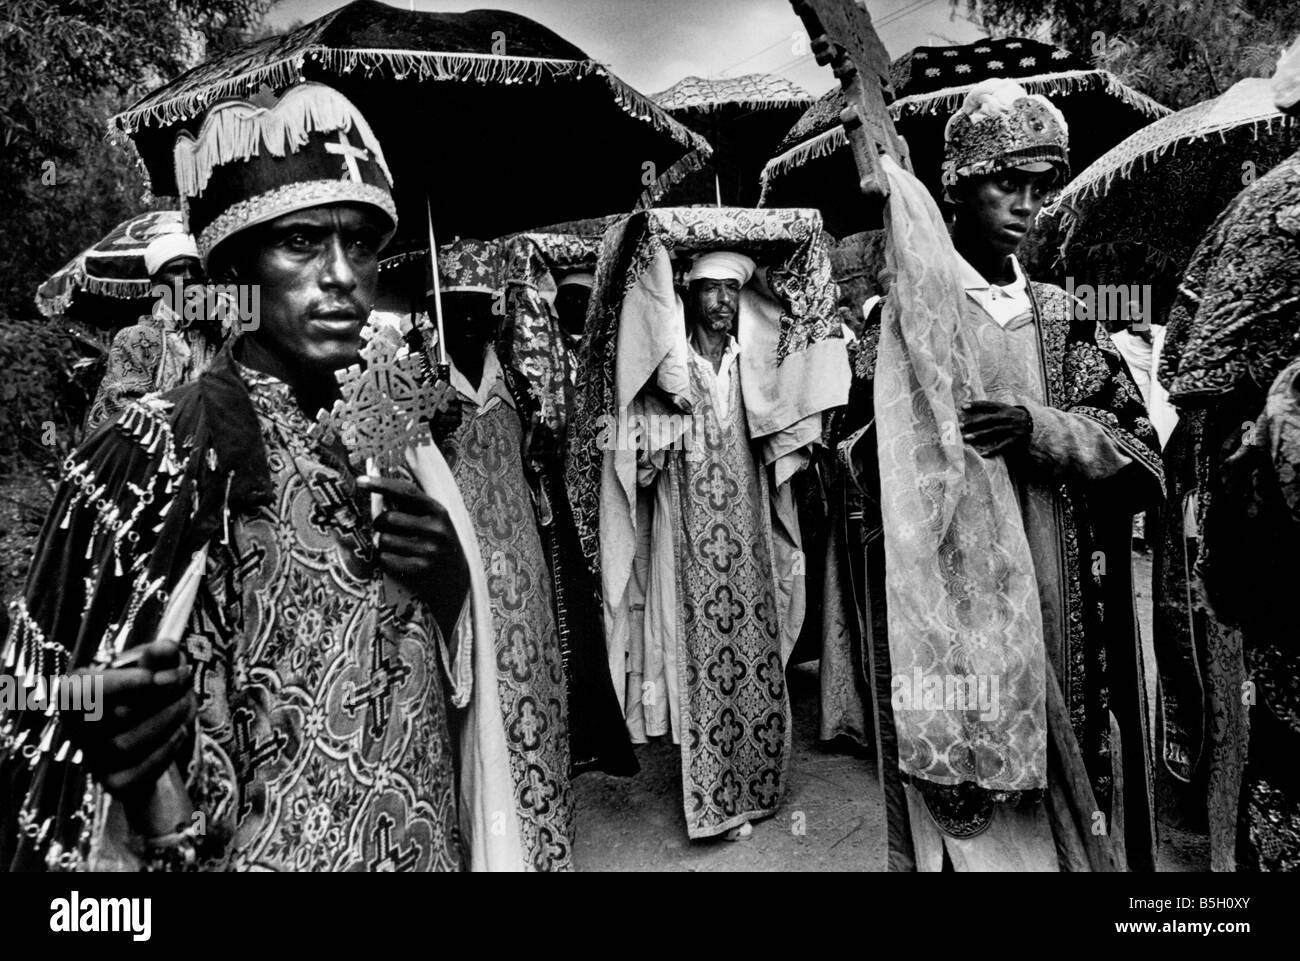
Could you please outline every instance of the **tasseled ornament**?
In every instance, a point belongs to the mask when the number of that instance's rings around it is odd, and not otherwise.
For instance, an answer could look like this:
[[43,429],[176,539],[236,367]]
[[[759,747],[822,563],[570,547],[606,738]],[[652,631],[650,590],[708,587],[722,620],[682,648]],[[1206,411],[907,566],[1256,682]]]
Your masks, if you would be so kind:
[[295,152],[305,146],[311,134],[356,130],[389,182],[393,182],[379,143],[365,119],[346,98],[330,87],[317,83],[304,83],[291,87],[270,110],[250,103],[230,104],[221,109],[210,111],[196,138],[184,132],[176,140],[173,152],[174,170],[179,194],[185,198],[201,195],[216,167],[261,155],[264,148],[270,156],[279,158]]
[[43,731],[38,750],[40,754],[48,754],[51,749],[56,730],[59,727],[57,718],[51,718],[45,725]]

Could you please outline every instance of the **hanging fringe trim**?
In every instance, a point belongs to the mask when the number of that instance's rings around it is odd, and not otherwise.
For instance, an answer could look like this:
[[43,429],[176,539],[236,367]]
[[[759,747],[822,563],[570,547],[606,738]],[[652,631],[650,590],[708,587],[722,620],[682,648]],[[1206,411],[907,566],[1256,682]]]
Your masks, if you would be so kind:
[[[1054,95],[1069,94],[1088,87],[1101,86],[1109,93],[1143,113],[1154,118],[1170,115],[1173,111],[1125,84],[1107,70],[1077,70],[1020,78],[1010,78],[1031,94]],[[933,92],[902,97],[888,106],[892,118],[896,121],[907,115],[914,114],[952,113],[961,107],[966,95],[976,83],[944,88]]]
[[1138,150],[1123,160],[1105,155],[1077,176],[1056,199],[1043,211],[1046,216],[1061,216],[1065,224],[1078,215],[1078,206],[1090,198],[1099,197],[1108,191],[1116,180],[1130,178],[1140,162],[1143,173],[1162,161],[1166,156],[1175,157],[1179,146],[1205,140],[1217,135],[1221,144],[1226,144],[1228,134],[1249,129],[1253,139],[1259,140],[1261,124],[1271,135],[1275,124],[1300,130],[1300,120],[1275,111],[1271,114],[1247,120],[1236,120],[1199,129],[1193,133],[1166,141],[1144,150]]
[[84,290],[90,293],[121,299],[135,299],[144,297],[148,295],[153,283],[151,279],[135,280],[118,280],[101,278],[85,275],[82,286]]
[[304,61],[311,60],[332,74],[388,75],[400,79],[494,83],[533,83],[541,79],[568,76],[583,77],[594,74],[606,81],[623,111],[670,134],[678,142],[695,150],[708,143],[684,127],[646,97],[614,76],[598,61],[502,56],[483,54],[361,48],[340,49],[312,44],[296,54],[214,83],[198,85],[195,89],[152,103],[148,102],[110,118],[109,130],[132,135],[143,126],[165,127],[196,116],[220,98],[246,95],[265,85],[278,89],[304,83]]
[[248,103],[234,104],[209,114],[200,128],[197,139],[186,132],[177,137],[173,153],[177,187],[182,197],[195,197],[204,191],[215,167],[260,155],[263,145],[272,157],[283,157],[303,148],[312,133],[356,130],[391,185],[392,179],[379,142],[365,119],[343,95],[324,84],[306,83],[289,89],[276,105],[269,109]]
[[710,113],[733,107],[758,111],[772,109],[795,108],[807,109],[814,102],[812,98],[757,98],[751,99],[739,98],[735,99],[675,104],[671,106],[659,105],[663,109],[675,114],[684,111],[698,111],[702,113]]
[[652,185],[642,192],[634,209],[639,210],[651,207],[666,195],[672,187],[693,173],[710,168],[711,150],[704,151],[694,150],[684,156],[658,177]]
[[628,85],[612,74],[601,64],[591,61],[586,62],[593,64],[594,72],[603,79],[612,92],[618,105],[628,114],[641,121],[651,123],[654,129],[669,133],[679,143],[707,158],[712,156],[712,148],[704,137],[690,130],[676,120],[646,96]]
[[813,160],[828,156],[848,145],[847,136],[842,125],[838,124],[835,127],[797,145],[768,161],[760,175],[761,192],[759,204],[762,205],[767,196],[770,183],[788,172]]
[[118,299],[139,299],[147,296],[152,286],[152,280],[117,280],[92,277],[85,273],[83,264],[79,270],[69,274],[66,283],[66,290],[54,296],[43,296],[38,292],[35,298],[39,312],[48,319],[56,319],[65,315],[77,293],[82,292]]

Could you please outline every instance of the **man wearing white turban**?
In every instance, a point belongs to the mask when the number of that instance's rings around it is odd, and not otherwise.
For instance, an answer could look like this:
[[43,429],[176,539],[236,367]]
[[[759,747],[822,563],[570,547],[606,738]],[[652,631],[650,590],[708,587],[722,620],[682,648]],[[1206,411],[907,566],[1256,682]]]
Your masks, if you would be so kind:
[[742,290],[755,273],[755,262],[743,254],[721,251],[698,256],[687,273],[688,292],[682,305],[684,328],[682,392],[659,391],[674,420],[690,414],[684,448],[639,455],[638,483],[647,490],[639,507],[644,519],[670,517],[671,523],[638,523],[641,536],[632,592],[644,598],[644,630],[633,674],[641,679],[639,696],[629,701],[629,722],[636,740],[671,731],[682,744],[684,801],[690,838],[724,835],[732,841],[752,834],[751,820],[773,815],[783,793],[790,736],[789,702],[784,683],[767,477],[753,450],[741,390],[737,330]]
[[[117,415],[129,402],[152,392],[162,392],[195,380],[209,365],[220,346],[220,333],[202,320],[185,320],[180,302],[173,297],[163,297],[156,300],[149,314],[141,316],[135,325],[123,329],[116,334],[110,348],[106,370],[87,416],[86,427],[88,431]],[[146,246],[144,261],[154,287],[184,291],[203,280],[196,241],[191,234],[177,230],[159,235]]]

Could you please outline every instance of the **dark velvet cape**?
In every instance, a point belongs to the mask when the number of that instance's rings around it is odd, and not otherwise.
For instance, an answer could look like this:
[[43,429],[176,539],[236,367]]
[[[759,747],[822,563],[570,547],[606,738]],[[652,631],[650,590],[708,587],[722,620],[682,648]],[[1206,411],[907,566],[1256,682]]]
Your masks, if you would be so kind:
[[[169,593],[197,550],[223,531],[227,515],[270,502],[270,477],[254,411],[226,348],[200,380],[128,408],[122,416],[99,427],[64,464],[64,476],[39,539],[22,598],[13,605],[15,619],[3,650],[5,672],[50,677],[112,659],[115,639],[123,649],[152,639]],[[88,852],[93,799],[89,773],[77,752],[66,746],[61,719],[31,710],[0,716],[0,866],[14,871],[81,867]]]

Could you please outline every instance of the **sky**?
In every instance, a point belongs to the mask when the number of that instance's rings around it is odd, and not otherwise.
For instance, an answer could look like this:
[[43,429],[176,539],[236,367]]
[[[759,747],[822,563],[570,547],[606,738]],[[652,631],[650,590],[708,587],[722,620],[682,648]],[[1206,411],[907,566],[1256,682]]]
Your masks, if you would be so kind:
[[[829,67],[819,67],[807,49],[806,35],[788,0],[482,0],[468,3],[451,0],[385,0],[394,6],[450,12],[489,8],[513,11],[542,23],[607,66],[621,78],[646,94],[655,94],[687,76],[720,77],[755,72],[777,73],[801,86],[817,96],[837,83]],[[983,37],[985,32],[965,18],[965,0],[954,10],[950,0],[868,0],[867,5],[882,41],[893,59],[916,46],[968,43]],[[268,17],[270,24],[281,29],[299,21],[306,22],[345,4],[346,0],[279,0]]]

